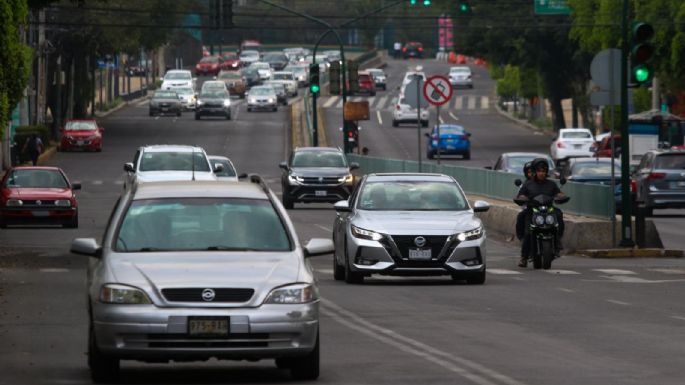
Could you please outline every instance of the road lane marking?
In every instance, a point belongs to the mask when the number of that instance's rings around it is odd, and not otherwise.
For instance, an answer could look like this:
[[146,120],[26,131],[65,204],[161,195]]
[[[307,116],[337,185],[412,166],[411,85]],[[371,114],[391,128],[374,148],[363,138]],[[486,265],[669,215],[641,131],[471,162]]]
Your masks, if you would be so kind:
[[673,316],[670,318],[672,318],[685,321],[685,317],[681,316]]
[[388,96],[383,96],[378,99],[378,102],[376,106],[376,109],[380,109],[384,108],[386,100],[387,100]]
[[381,115],[380,110],[376,110],[378,122],[379,122],[379,125],[382,125],[383,123]]
[[103,181],[101,180],[95,180],[91,182],[93,183],[91,184],[96,185],[103,185]]
[[319,224],[315,224],[313,225],[329,233],[332,233],[332,229],[329,228]]
[[69,272],[69,269],[63,268],[41,268],[39,271],[43,273],[64,273]]
[[353,330],[391,346],[411,355],[419,357],[436,364],[451,372],[463,377],[477,384],[484,385],[504,384],[509,385],[523,385],[523,383],[478,363],[456,355],[452,353],[445,352],[426,344],[400,334],[392,330],[377,325],[358,315],[340,307],[329,300],[322,299],[321,303],[323,312],[337,322]]
[[123,185],[124,183],[124,181],[122,180],[117,180],[113,183],[116,185]]
[[484,109],[489,109],[489,97],[485,96],[481,98],[481,108]]
[[451,112],[447,113],[456,121],[460,120]]
[[472,97],[471,97],[467,99],[468,103],[467,109],[471,110],[475,109],[476,105],[476,99]]
[[610,303],[611,303],[624,306],[629,306],[632,304],[622,301],[610,299],[605,300]]
[[685,270],[681,269],[666,269],[658,268],[656,269],[646,269],[649,271],[661,273],[666,274],[676,275],[680,275],[685,274]]
[[333,269],[315,269],[315,272],[323,274],[332,275],[333,275],[334,272]]
[[595,271],[600,272],[605,274],[616,275],[635,275],[636,273],[632,271],[627,270],[615,269],[592,269]]
[[337,97],[330,97],[323,105],[324,108],[328,108],[332,106],[336,101],[337,103]]
[[490,274],[501,275],[519,275],[523,274],[522,272],[514,270],[502,269],[496,269],[490,268],[485,271]]
[[445,123],[442,117],[440,115],[439,120],[440,124],[444,124]]
[[568,293],[575,293],[575,290],[570,289],[566,288],[557,288],[557,290],[562,291]]

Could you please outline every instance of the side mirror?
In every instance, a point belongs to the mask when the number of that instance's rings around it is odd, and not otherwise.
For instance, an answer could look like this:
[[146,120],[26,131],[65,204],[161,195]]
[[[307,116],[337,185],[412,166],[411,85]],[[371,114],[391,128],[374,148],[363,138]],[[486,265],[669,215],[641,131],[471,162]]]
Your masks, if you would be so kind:
[[360,167],[359,163],[355,162],[351,162],[350,165],[350,170],[354,170],[359,168]]
[[516,179],[514,182],[514,184],[518,187],[519,187],[523,184],[521,180],[522,179]]
[[474,208],[473,206],[474,212],[485,212],[489,210],[490,206],[488,202],[480,200],[478,200],[474,202]]
[[133,173],[134,171],[134,167],[132,162],[128,162],[124,164],[124,171]]
[[71,186],[72,190],[81,190],[82,186],[81,183],[73,183]]
[[215,163],[214,166],[214,173],[220,173],[224,171],[224,165],[219,163]]
[[72,253],[100,258],[102,253],[102,248],[99,246],[94,238],[77,238],[72,241],[70,250]]
[[288,162],[284,161],[280,163],[279,162],[278,167],[279,167],[287,171],[288,169]]
[[339,201],[334,204],[334,208],[336,212],[351,212],[351,209],[347,200],[343,200]]
[[428,133],[424,133],[424,136],[428,138],[431,138],[431,135]]
[[162,82],[165,80],[163,79],[165,78],[161,77],[160,76],[159,81],[163,81]]
[[329,254],[334,251],[334,246],[333,241],[329,239],[319,238],[313,238],[308,241],[304,247],[305,258]]

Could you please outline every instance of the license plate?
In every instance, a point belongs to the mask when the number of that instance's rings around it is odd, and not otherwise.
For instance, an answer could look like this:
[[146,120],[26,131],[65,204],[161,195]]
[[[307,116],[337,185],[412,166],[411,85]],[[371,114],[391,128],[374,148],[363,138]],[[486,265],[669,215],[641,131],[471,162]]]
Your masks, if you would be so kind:
[[84,143],[84,141],[80,140],[76,141],[76,144],[79,145],[83,145]]
[[455,146],[453,145],[446,145],[446,149],[450,150],[454,150],[455,148]]
[[431,249],[409,249],[409,259],[420,260],[427,260],[432,258],[432,256]]
[[327,195],[327,191],[325,190],[316,190],[315,193],[316,196],[325,196]]
[[574,148],[578,149],[582,148],[582,145],[580,144],[576,144],[575,143]]
[[188,334],[192,336],[226,336],[229,332],[229,319],[225,317],[215,317],[199,318],[191,317],[188,321]]
[[45,217],[49,216],[49,212],[47,211],[32,211],[32,215],[35,217]]
[[160,109],[165,112],[169,110],[169,108],[163,107]]

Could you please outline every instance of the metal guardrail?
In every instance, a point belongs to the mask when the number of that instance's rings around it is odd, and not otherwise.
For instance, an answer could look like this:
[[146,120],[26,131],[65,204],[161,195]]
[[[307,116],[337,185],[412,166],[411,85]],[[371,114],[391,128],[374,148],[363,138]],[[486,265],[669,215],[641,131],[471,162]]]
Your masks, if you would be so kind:
[[[483,169],[422,162],[421,172],[430,173],[440,173],[454,177],[466,192],[511,202],[518,189],[514,184],[515,179],[522,179],[522,175],[513,174]],[[570,182],[561,187],[563,191],[571,197],[570,201],[562,206],[563,211],[571,214],[591,217],[601,219],[610,219],[613,215],[614,207],[613,203],[614,195],[610,186]],[[347,154],[349,161],[359,163],[361,173],[418,172],[418,161],[387,159],[351,154]]]

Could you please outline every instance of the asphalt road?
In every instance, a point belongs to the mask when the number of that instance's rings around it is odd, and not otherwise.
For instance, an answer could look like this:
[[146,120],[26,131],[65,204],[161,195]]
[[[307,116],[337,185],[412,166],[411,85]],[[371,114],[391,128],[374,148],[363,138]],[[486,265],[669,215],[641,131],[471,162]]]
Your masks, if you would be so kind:
[[[553,271],[522,270],[514,267],[516,247],[490,239],[487,246],[488,274],[485,286],[454,284],[447,278],[371,278],[363,285],[349,285],[333,280],[331,256],[312,259],[322,296],[321,340],[322,368],[319,384],[478,384],[482,385],[575,384],[682,384],[685,347],[685,307],[681,300],[685,291],[685,261],[674,259],[625,260],[598,260],[566,256],[555,262]],[[106,129],[103,153],[57,153],[49,163],[62,167],[72,180],[84,183],[80,193],[80,229],[36,228],[11,228],[0,232],[0,384],[90,384],[85,354],[87,326],[85,287],[86,258],[68,253],[72,237],[101,237],[110,210],[122,189],[123,163],[131,160],[137,147],[144,144],[173,143],[202,145],[210,154],[230,155],[239,172],[257,172],[263,175],[275,191],[280,192],[278,163],[287,157],[288,123],[287,107],[275,113],[247,113],[242,105],[236,107],[235,120],[192,120],[192,116],[149,118],[145,104],[129,106],[100,121]],[[268,360],[254,363],[240,362],[175,363],[171,365],[124,362],[122,384],[272,384],[291,382],[287,373]],[[298,205],[290,213],[301,239],[330,236],[335,213],[329,205]],[[463,121],[486,119],[479,128],[484,136],[490,124],[523,139],[525,132],[486,113],[455,115]],[[372,153],[397,150],[388,132],[370,146]],[[487,164],[498,149],[487,149],[485,140],[477,145],[485,150],[469,162]],[[400,143],[404,143],[403,128],[397,130]]]

